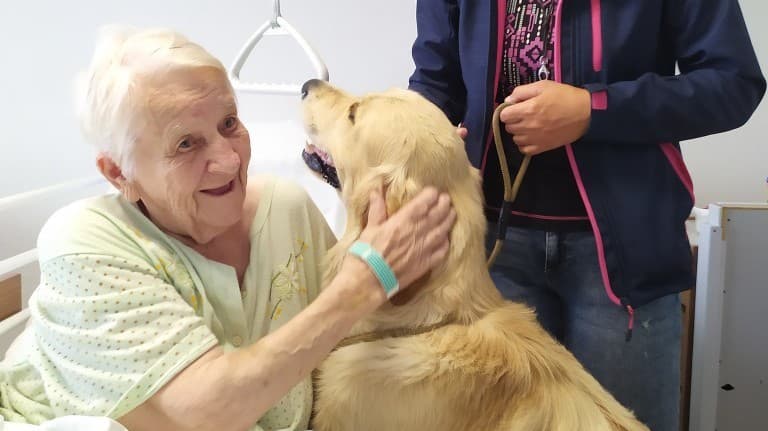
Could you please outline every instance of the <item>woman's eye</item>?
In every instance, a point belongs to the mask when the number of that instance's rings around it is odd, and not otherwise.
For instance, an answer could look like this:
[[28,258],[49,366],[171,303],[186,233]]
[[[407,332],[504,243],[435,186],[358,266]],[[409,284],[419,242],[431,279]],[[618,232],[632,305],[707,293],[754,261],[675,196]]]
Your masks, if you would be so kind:
[[224,126],[226,130],[230,130],[237,126],[238,121],[236,117],[232,116],[225,119]]
[[177,147],[180,150],[184,150],[188,149],[192,147],[191,141],[187,139],[180,141]]

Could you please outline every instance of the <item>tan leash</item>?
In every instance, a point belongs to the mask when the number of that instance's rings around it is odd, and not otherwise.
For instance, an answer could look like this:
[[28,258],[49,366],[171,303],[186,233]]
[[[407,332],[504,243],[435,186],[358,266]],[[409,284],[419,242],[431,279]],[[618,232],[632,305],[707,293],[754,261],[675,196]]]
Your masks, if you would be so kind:
[[519,169],[512,184],[510,179],[510,175],[501,135],[500,124],[500,114],[503,109],[513,104],[509,102],[502,103],[494,110],[492,122],[492,127],[496,149],[498,154],[501,172],[503,177],[504,191],[503,203],[500,210],[499,219],[497,227],[497,237],[492,251],[487,261],[487,267],[491,267],[501,250],[503,245],[509,220],[508,219],[511,205],[514,201],[517,195],[524,176],[528,168],[531,159],[531,155],[525,155],[522,161]]
[[368,342],[376,341],[387,338],[394,338],[420,335],[450,324],[456,323],[458,319],[454,314],[450,314],[438,322],[433,324],[412,328],[404,327],[387,329],[359,334],[342,339],[332,351],[354,344]]

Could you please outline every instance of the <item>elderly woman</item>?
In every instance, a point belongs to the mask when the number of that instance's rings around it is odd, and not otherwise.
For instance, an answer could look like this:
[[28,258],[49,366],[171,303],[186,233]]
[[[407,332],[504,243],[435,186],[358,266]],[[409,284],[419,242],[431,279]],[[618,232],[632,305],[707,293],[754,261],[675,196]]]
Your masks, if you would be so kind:
[[[272,178],[247,178],[250,138],[239,119],[234,94],[221,63],[197,45],[168,30],[112,32],[98,47],[85,80],[81,115],[85,136],[98,147],[97,168],[121,193],[77,202],[54,214],[40,233],[38,248],[42,280],[31,301],[34,341],[25,361],[0,370],[0,414],[13,421],[38,422],[66,414],[103,415],[115,418],[132,430],[202,429],[207,430],[298,430],[307,428],[312,406],[311,372],[360,318],[383,304],[387,296],[372,268],[356,256],[348,256],[339,275],[320,291],[320,261],[335,239],[313,202],[300,187]],[[371,196],[368,225],[360,239],[380,252],[403,288],[443,260],[447,250],[448,233],[455,217],[447,197],[428,189],[395,214],[387,217],[381,195]]]

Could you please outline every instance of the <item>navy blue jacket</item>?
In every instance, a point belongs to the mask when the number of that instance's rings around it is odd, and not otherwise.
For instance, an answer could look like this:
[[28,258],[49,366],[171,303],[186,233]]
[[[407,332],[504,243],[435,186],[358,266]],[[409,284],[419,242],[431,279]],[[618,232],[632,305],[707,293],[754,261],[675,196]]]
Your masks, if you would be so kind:
[[[737,0],[560,0],[554,32],[556,81],[586,88],[592,95],[591,123],[585,136],[565,148],[595,235],[604,285],[609,298],[629,311],[660,296],[691,288],[694,282],[689,244],[684,225],[694,202],[693,187],[680,151],[678,142],[740,127],[751,117],[766,88]],[[463,122],[468,131],[466,142],[469,158],[476,167],[483,169],[483,155],[491,143],[490,124],[500,69],[505,0],[419,0],[417,7],[418,35],[412,50],[416,68],[409,85],[441,108],[455,124]],[[675,76],[676,63],[681,73]]]

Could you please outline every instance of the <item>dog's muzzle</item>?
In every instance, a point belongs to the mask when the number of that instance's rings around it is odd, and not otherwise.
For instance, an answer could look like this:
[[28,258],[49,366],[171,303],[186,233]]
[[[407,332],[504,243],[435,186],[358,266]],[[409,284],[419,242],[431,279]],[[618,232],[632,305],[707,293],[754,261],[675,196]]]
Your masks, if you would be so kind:
[[329,184],[338,190],[341,190],[341,186],[336,168],[325,160],[328,158],[322,157],[319,149],[310,144],[302,152],[302,157],[305,163],[308,167],[319,175]]

